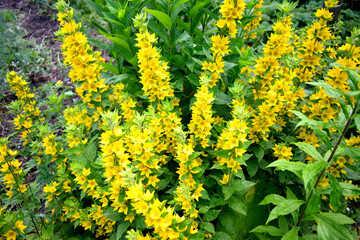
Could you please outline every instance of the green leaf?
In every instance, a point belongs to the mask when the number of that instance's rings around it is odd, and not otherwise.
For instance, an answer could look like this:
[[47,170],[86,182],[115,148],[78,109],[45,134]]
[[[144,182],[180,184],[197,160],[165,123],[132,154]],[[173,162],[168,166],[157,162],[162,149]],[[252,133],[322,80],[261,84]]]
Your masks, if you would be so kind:
[[333,174],[328,174],[328,175],[330,182],[331,189],[330,198],[330,202],[335,212],[339,211],[338,210],[341,206],[342,205],[340,200],[343,194],[343,191],[339,183]]
[[356,114],[358,115],[355,115],[354,119],[356,126],[359,132],[360,130],[360,114]]
[[208,222],[210,222],[216,219],[221,211],[222,210],[215,210],[214,209],[207,211],[203,216],[203,221]]
[[227,233],[223,232],[217,232],[214,237],[213,240],[232,240],[232,239]]
[[321,202],[319,190],[315,188],[311,197],[309,201],[306,209],[305,212],[306,215],[309,215],[313,213],[319,212],[321,208]]
[[275,170],[283,170],[281,171],[287,170],[292,172],[297,175],[301,180],[302,178],[302,172],[306,166],[307,165],[301,162],[294,162],[288,161],[284,159],[280,159],[268,165],[267,167],[276,167]]
[[98,29],[100,33],[106,35],[104,34],[108,34],[108,32],[98,24],[96,22],[89,20],[87,21],[91,22],[89,23]]
[[236,197],[234,197],[234,196],[230,198],[229,203],[230,208],[231,208],[235,211],[241,214],[246,215],[247,209],[245,204],[244,199]]
[[271,239],[259,233],[255,233],[255,236],[260,240],[271,240]]
[[344,215],[339,213],[326,212],[324,213],[320,213],[320,214],[329,219],[330,219],[338,224],[352,224],[356,222],[352,219]]
[[301,200],[289,199],[285,199],[285,200],[281,202],[271,211],[266,223],[267,224],[271,221],[275,219],[279,216],[282,215],[286,215],[291,213],[299,209],[300,206],[305,203],[305,202]]
[[130,225],[130,222],[129,221],[125,221],[121,223],[117,228],[116,239],[119,240],[126,231]]
[[95,39],[89,38],[88,41],[92,44],[104,50],[111,55],[112,55],[111,47],[110,45],[112,44],[102,42],[102,41]]
[[86,151],[86,155],[87,159],[91,162],[94,161],[97,155],[97,147],[95,143],[96,142],[92,142],[87,146]]
[[324,141],[329,148],[333,147],[332,146],[329,140],[329,138],[330,136],[323,130],[318,127],[327,128],[336,128],[333,124],[329,123],[326,123],[322,121],[318,121],[310,119],[309,119],[302,113],[298,111],[292,110],[289,111],[293,113],[297,116],[302,120],[297,124],[296,128],[303,125],[308,126]]
[[341,225],[337,222],[336,222],[332,216],[328,214],[324,215],[323,213],[314,213],[316,214],[312,214],[312,215],[318,223],[317,231],[320,240],[327,240],[331,239],[342,240],[346,240],[353,239],[347,228]]
[[205,239],[206,235],[205,234],[201,232],[197,232],[197,233],[190,236],[189,239],[190,240],[201,240]]
[[312,85],[322,87],[329,96],[336,99],[340,98],[344,93],[341,91],[337,89],[336,89],[329,84],[323,81],[319,81],[321,82],[308,82],[305,84]]
[[98,14],[101,16],[102,16],[102,12],[105,12],[104,8],[100,5],[95,2],[96,1],[85,0],[85,3]]
[[106,36],[104,36],[122,49],[120,50],[124,50],[125,51],[120,54],[123,56],[128,60],[130,60],[133,56],[131,52],[131,49],[128,43],[124,40],[118,37]]
[[351,146],[346,145],[342,145],[342,148],[345,150],[346,154],[347,154],[352,158],[356,160],[359,160],[360,158],[360,150],[359,152],[358,148]]
[[227,104],[231,104],[231,97],[223,92],[221,91],[220,91],[216,94],[214,104],[221,104],[219,105]]
[[109,85],[116,84],[120,82],[123,82],[125,80],[135,80],[133,76],[128,74],[119,74],[121,75],[116,75],[112,77],[108,78],[105,79],[105,83]]
[[327,162],[323,161],[315,161],[317,162],[308,163],[303,171],[303,179],[307,195],[308,197],[308,195],[313,187],[314,187],[315,182],[320,173],[327,167]]
[[285,234],[281,239],[282,240],[298,240],[298,229],[295,225],[295,227]]
[[341,182],[339,183],[341,187],[341,188],[343,191],[343,195],[346,196],[359,196],[360,194],[360,188],[350,183],[345,183]]
[[233,63],[226,61],[225,61],[223,70],[225,71],[230,69],[238,65],[238,64]]
[[215,228],[213,224],[209,222],[203,222],[200,224],[200,228],[205,230],[213,234],[215,234]]
[[261,225],[259,226],[258,226],[249,232],[251,232],[266,233],[272,236],[283,236],[283,232],[280,229],[273,226],[269,226]]
[[303,235],[301,239],[302,240],[318,240],[318,235],[316,234],[305,234],[307,235]]
[[231,187],[225,186],[222,187],[222,188],[224,195],[224,200],[226,200],[228,199],[236,192],[241,195],[243,195],[247,193],[250,188],[256,184],[256,183],[249,181],[237,179],[231,182]]
[[169,39],[166,32],[165,32],[164,28],[160,27],[162,26],[158,24],[157,23],[155,20],[151,19],[148,24],[148,27],[160,37],[164,42],[166,46],[169,46]]
[[201,11],[201,9],[211,2],[210,0],[205,0],[207,1],[197,3],[197,4],[190,9],[189,14],[190,17],[193,18]]
[[269,194],[271,195],[267,195],[259,204],[260,205],[266,205],[271,203],[275,205],[278,205],[285,200],[286,200],[285,198],[279,195],[275,194]]
[[117,75],[119,74],[118,68],[117,68],[111,64],[107,63],[103,63],[99,62],[97,64],[102,66],[105,70],[109,71]]
[[345,93],[348,95],[351,96],[356,96],[360,95],[360,91],[350,91]]
[[346,73],[347,71],[348,76],[352,82],[352,84],[349,84],[352,88],[353,91],[358,90],[359,90],[358,85],[358,84],[360,81],[360,75],[358,73],[351,69],[345,69]]
[[118,221],[121,220],[122,216],[121,218],[121,214],[116,211],[115,212],[113,207],[109,207],[103,214],[105,216],[114,221]]
[[262,147],[257,145],[255,147],[254,145],[253,151],[258,160],[259,160],[263,159],[264,155],[264,151]]
[[222,150],[218,151],[214,151],[215,154],[220,157],[225,158],[230,158],[232,154],[232,150]]
[[288,232],[289,230],[289,224],[285,216],[279,216],[278,221],[279,230],[280,228],[282,232]]
[[145,11],[153,16],[158,19],[161,24],[169,31],[170,31],[173,23],[170,17],[166,14],[160,11],[148,9],[145,9]]
[[174,4],[172,8],[172,12],[176,11],[174,10],[176,9],[185,3],[189,1],[190,0],[181,0],[179,1],[178,1]]
[[307,153],[309,155],[313,157],[317,160],[325,161],[325,160],[322,156],[316,149],[315,147],[308,143],[302,142],[296,142],[298,143],[293,143],[297,146],[303,151]]
[[192,153],[189,157],[189,161],[193,160],[202,154],[202,152],[196,152]]

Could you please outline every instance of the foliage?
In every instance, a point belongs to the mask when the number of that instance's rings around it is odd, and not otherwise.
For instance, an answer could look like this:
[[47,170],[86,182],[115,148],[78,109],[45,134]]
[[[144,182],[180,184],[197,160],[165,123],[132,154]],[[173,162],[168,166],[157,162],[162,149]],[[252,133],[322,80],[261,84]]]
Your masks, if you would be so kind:
[[[354,29],[351,36],[340,47],[332,28],[326,24],[332,18],[328,9],[316,9],[314,21],[304,26],[292,27],[292,4],[285,1],[276,7],[282,12],[271,26],[260,26],[262,1],[191,1],[110,1],[85,1],[99,16],[101,22],[90,21],[106,39],[107,43],[85,37],[84,28],[72,9],[62,1],[57,4],[61,28],[57,34],[62,43],[64,62],[70,67],[69,76],[76,88],[76,94],[59,83],[48,87],[49,95],[46,103],[39,101],[22,76],[14,72],[7,73],[7,79],[18,99],[10,105],[15,116],[16,133],[0,141],[1,176],[4,188],[0,218],[0,234],[12,239],[16,236],[28,239],[77,239],[81,238],[144,239],[356,239],[353,216],[347,209],[355,204],[360,192],[357,186],[359,179],[360,113],[359,30]],[[98,51],[94,51],[90,43],[102,48],[113,58],[107,63]],[[16,134],[22,139],[22,146],[8,147]],[[269,35],[262,46],[264,31]],[[27,178],[35,175],[33,182]],[[337,1],[328,0],[329,5]]]

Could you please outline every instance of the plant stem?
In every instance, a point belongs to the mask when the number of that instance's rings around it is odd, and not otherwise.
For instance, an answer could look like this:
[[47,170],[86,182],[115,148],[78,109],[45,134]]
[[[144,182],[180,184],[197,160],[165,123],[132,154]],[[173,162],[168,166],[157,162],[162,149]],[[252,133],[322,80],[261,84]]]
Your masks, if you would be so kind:
[[[335,145],[327,161],[327,163],[330,163],[336,152],[338,147],[340,144],[352,120],[352,117],[356,112],[359,101],[357,101],[350,116],[345,125],[341,135]],[[315,189],[316,189],[324,174],[327,169],[327,166],[319,175],[307,199],[304,207],[302,211],[298,222],[297,225],[299,227],[305,215],[305,213],[306,209]]]
[[24,194],[21,190],[19,186],[18,179],[14,172],[13,171],[12,167],[7,158],[6,161],[8,165],[9,169],[15,180],[15,182],[24,201],[24,203],[26,207],[30,213],[30,217],[35,228],[38,235],[38,236],[42,236],[41,235],[37,227],[37,224],[35,222],[34,217],[33,219],[34,214],[30,209],[28,206],[27,201],[27,199]]

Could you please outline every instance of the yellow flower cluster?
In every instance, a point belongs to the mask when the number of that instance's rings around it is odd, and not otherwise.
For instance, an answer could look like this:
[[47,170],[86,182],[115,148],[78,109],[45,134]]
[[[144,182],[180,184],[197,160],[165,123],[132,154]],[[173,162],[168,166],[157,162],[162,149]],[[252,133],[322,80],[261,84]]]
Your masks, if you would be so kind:
[[219,19],[216,24],[218,27],[222,29],[226,26],[229,30],[229,34],[231,37],[235,37],[235,36],[238,31],[236,22],[238,19],[238,21],[242,19],[242,15],[245,9],[246,4],[244,0],[224,0],[224,2],[220,7],[220,13],[222,14],[222,18]]
[[[207,70],[211,72],[211,81],[209,82],[209,86],[211,87],[215,86],[217,82],[220,78],[219,74],[224,72],[223,67],[224,69],[224,65],[223,56],[231,51],[229,49],[228,51],[229,43],[230,42],[228,37],[223,37],[219,35],[215,35],[211,37],[211,42],[212,46],[210,50],[212,51],[213,58],[213,62],[209,62],[205,61],[202,64],[202,70]],[[205,77],[205,74],[203,72],[202,77]]]
[[274,33],[271,34],[267,43],[264,47],[264,57],[260,57],[256,62],[254,69],[247,69],[243,71],[253,71],[255,75],[249,82],[254,85],[252,90],[254,94],[254,98],[263,100],[261,104],[255,109],[252,115],[252,126],[249,131],[249,138],[257,142],[261,139],[267,139],[271,127],[277,124],[277,131],[286,125],[285,117],[292,115],[289,111],[295,108],[297,102],[305,97],[304,91],[300,88],[295,87],[293,82],[296,77],[295,71],[285,66],[281,63],[281,58],[289,53],[294,53],[294,47],[291,40],[293,36],[293,31],[291,27],[291,16],[279,20],[273,27]]
[[292,151],[292,147],[287,147],[283,144],[275,144],[275,147],[271,149],[275,150],[274,151],[274,156],[278,158],[279,159],[287,159],[285,160],[290,161],[293,155]]
[[9,83],[16,96],[18,97],[22,111],[23,112],[19,114],[14,118],[13,122],[16,130],[21,130],[21,137],[24,141],[23,143],[25,146],[28,142],[28,135],[32,132],[31,128],[33,125],[35,120],[37,121],[40,114],[40,110],[36,107],[36,103],[34,99],[35,95],[32,93],[30,93],[30,89],[28,86],[28,82],[24,80],[21,76],[18,76],[14,71],[7,73],[7,80]]
[[57,147],[58,143],[55,140],[55,136],[54,134],[50,134],[50,135],[44,138],[43,141],[43,146],[45,149],[45,154],[46,154],[50,155],[55,156],[57,152]]
[[66,13],[59,13],[58,19],[60,22],[61,28],[58,33],[59,35],[65,37],[62,45],[63,53],[65,60],[64,62],[72,67],[69,73],[71,80],[80,84],[75,90],[85,103],[88,103],[88,107],[95,108],[94,104],[101,102],[102,99],[101,94],[108,89],[108,86],[104,84],[104,79],[100,79],[101,72],[103,69],[99,63],[103,63],[105,62],[100,52],[93,52],[92,48],[89,44],[85,35],[80,31],[81,23],[76,23],[73,19],[73,13],[71,10]]
[[199,171],[198,167],[202,165],[202,161],[200,157],[193,159],[189,158],[194,152],[192,144],[185,144],[179,142],[177,146],[177,151],[176,158],[179,163],[178,171],[175,173],[179,174],[179,184],[176,189],[175,194],[176,192],[175,200],[181,207],[184,212],[184,216],[189,216],[193,219],[198,217],[198,213],[197,209],[193,206],[192,202],[194,199],[198,201],[202,195],[201,193],[204,189],[202,184],[196,181],[198,179],[194,178],[194,174],[197,174]]
[[50,184],[46,184],[43,188],[43,192],[46,193],[46,200],[47,198],[49,202],[53,200],[56,196],[60,195],[60,193],[56,193],[57,189],[57,187],[59,184],[55,181],[54,181],[49,185]]
[[[245,101],[243,98],[243,87],[239,83],[235,83],[233,94],[234,94],[234,98],[232,101],[232,106],[233,108],[232,113],[233,119],[227,122],[226,127],[220,135],[218,141],[216,145],[216,149],[221,150],[230,150],[230,154],[226,157],[218,156],[216,162],[221,166],[225,166],[233,172],[237,173],[241,168],[241,164],[245,160],[241,160],[246,149],[243,145],[248,142],[247,137],[248,128],[247,124],[246,119],[249,114]],[[227,184],[230,179],[230,174],[228,173],[223,175],[223,178],[220,182],[223,184]]]
[[332,8],[336,7],[339,1],[337,0],[325,0],[324,2],[326,7],[328,8]]
[[3,178],[2,182],[5,184],[6,194],[9,198],[13,197],[14,193],[23,193],[27,191],[27,187],[26,184],[22,184],[24,176],[23,171],[21,167],[21,162],[15,158],[18,152],[17,151],[13,151],[7,147],[7,143],[6,139],[0,139],[0,171]]
[[174,108],[178,106],[179,99],[173,99],[172,101],[166,102],[159,104],[157,109],[158,113],[151,121],[151,126],[152,130],[156,133],[154,142],[156,143],[155,148],[158,153],[160,153],[164,151],[168,153],[175,154],[178,143],[176,139],[176,130],[181,128],[181,119],[177,113],[176,114]]
[[[331,86],[344,92],[346,92],[350,91],[350,88],[347,80],[348,76],[345,70],[335,66],[336,67],[334,67],[328,71],[327,77],[325,78],[325,82],[331,85]],[[339,58],[336,62],[347,68],[353,69],[357,69],[357,66],[359,63],[358,57],[360,56],[360,47],[352,47],[348,46],[351,44],[345,44],[339,48],[339,51],[342,51],[348,56],[343,58],[339,56]]]
[[182,218],[175,213],[173,208],[165,206],[165,201],[161,202],[154,196],[154,192],[147,190],[145,191],[143,184],[141,183],[136,183],[130,186],[126,192],[126,198],[124,199],[130,200],[132,206],[136,212],[136,214],[142,214],[145,218],[145,224],[150,228],[154,228],[154,232],[158,237],[160,239],[180,239],[180,232],[188,229],[179,229],[179,223],[183,222],[186,218]]
[[150,34],[146,29],[145,33],[141,28],[139,34],[136,34],[137,38],[136,37],[137,44],[134,45],[140,48],[137,54],[138,58],[139,73],[141,74],[140,81],[143,86],[143,90],[148,97],[151,102],[155,102],[157,100],[163,100],[167,97],[173,97],[173,90],[170,86],[170,78],[168,70],[167,62],[161,61],[159,52],[156,49],[152,44],[156,41],[155,34]]
[[208,139],[211,134],[210,132],[213,124],[215,120],[212,115],[212,102],[215,100],[212,92],[209,92],[209,88],[214,87],[220,78],[219,74],[224,72],[224,63],[223,58],[226,54],[230,53],[229,46],[230,41],[228,37],[219,35],[213,35],[211,38],[211,43],[212,47],[210,49],[212,52],[213,62],[209,62],[205,61],[202,64],[202,70],[211,72],[209,74],[205,72],[201,73],[200,80],[200,88],[199,86],[195,95],[196,100],[194,104],[191,108],[192,112],[192,117],[191,121],[188,126],[191,133],[193,133],[196,141],[200,141],[203,148],[208,147]]
[[81,143],[86,144],[87,140],[83,135],[83,130],[85,130],[81,127],[84,125],[86,130],[90,130],[91,127],[93,122],[91,117],[88,116],[86,108],[81,109],[80,106],[69,107],[64,110],[64,117],[66,121],[66,137],[70,148],[76,147]]
[[[16,236],[19,234],[15,231],[15,228],[19,230],[23,235],[24,233],[24,229],[28,227],[27,226],[23,224],[23,220],[17,220],[15,223],[15,224],[8,232],[3,235],[8,240],[16,240]],[[0,210],[0,217],[1,215],[1,208]]]
[[115,104],[119,104],[119,109],[120,107],[122,111],[121,114],[125,119],[126,122],[130,122],[134,117],[135,112],[134,107],[136,106],[136,102],[127,93],[123,91],[124,87],[123,83],[119,83],[113,86],[110,86],[113,90],[112,94],[109,97],[110,101],[113,105]]
[[195,141],[199,140],[201,144],[204,148],[208,146],[208,139],[211,134],[212,123],[215,121],[212,115],[211,104],[214,100],[213,93],[209,92],[209,88],[205,83],[200,86],[197,91],[195,95],[196,101],[191,108],[192,112],[192,117],[191,121],[188,126],[190,132],[194,134]]

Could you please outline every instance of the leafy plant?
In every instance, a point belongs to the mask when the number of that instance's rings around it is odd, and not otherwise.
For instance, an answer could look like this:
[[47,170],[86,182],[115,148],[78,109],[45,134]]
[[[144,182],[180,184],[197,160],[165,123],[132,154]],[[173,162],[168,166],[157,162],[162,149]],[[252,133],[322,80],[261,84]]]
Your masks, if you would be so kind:
[[[272,26],[259,29],[263,1],[176,1],[85,1],[102,18],[98,23],[90,21],[110,43],[87,39],[84,28],[72,9],[62,1],[57,4],[61,28],[57,33],[62,43],[64,62],[70,67],[69,76],[76,89],[77,98],[60,83],[54,86],[48,85],[49,96],[45,103],[29,90],[26,80],[14,72],[8,73],[7,78],[18,99],[10,105],[15,115],[14,124],[24,147],[8,148],[11,137],[0,141],[0,160],[4,191],[1,198],[6,208],[19,204],[18,208],[0,215],[0,234],[8,236],[20,235],[30,239],[78,238],[141,239],[332,239],[356,239],[353,216],[347,209],[355,203],[360,194],[357,184],[359,179],[360,81],[358,55],[359,30],[355,29],[345,43],[335,49],[339,42],[327,24],[332,17],[328,9],[316,9],[314,21],[304,28],[294,29],[292,25],[291,4],[284,1],[277,20]],[[106,63],[100,52],[94,51],[89,42],[107,51],[113,60]],[[38,177],[33,181],[26,180],[33,172]],[[26,157],[24,164],[18,161],[18,156]],[[268,39],[263,38],[263,32],[268,32]],[[64,101],[71,104],[65,108]]]

